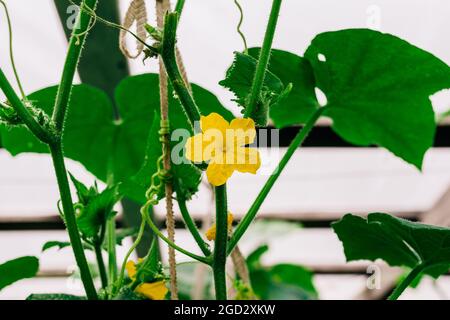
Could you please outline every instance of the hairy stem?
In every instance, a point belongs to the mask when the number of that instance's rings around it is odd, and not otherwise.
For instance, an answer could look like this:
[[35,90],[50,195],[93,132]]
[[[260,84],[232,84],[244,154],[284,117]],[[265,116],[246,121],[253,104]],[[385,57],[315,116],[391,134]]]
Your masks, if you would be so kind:
[[401,281],[388,298],[388,300],[397,300],[404,291],[420,274],[425,268],[427,266],[424,264],[419,264],[413,269],[411,271],[407,276],[406,278]]
[[97,0],[83,0],[80,12],[78,16],[76,26],[79,27],[74,29],[69,42],[69,46],[63,71],[57,94],[54,108],[52,118],[58,131],[61,131],[69,102],[74,77],[85,41],[91,25],[91,15],[86,12],[85,7],[95,10],[97,4]]
[[246,106],[245,110],[244,117],[251,117],[253,112],[258,104],[266,73],[270,56],[272,45],[282,1],[283,0],[274,0],[273,2],[271,11],[263,43],[258,60],[258,62],[252,85],[248,104]]
[[221,186],[215,187],[216,211],[216,235],[213,259],[213,272],[215,288],[216,298],[218,300],[227,300],[226,274],[225,266],[226,268],[227,250],[228,231],[227,214],[228,211],[227,206],[226,184]]
[[51,154],[53,161],[54,168],[57,180],[64,214],[64,219],[68,232],[71,244],[79,270],[80,270],[81,277],[88,299],[97,299],[97,295],[96,291],[85,255],[79,233],[76,220],[71,193],[70,189],[62,150],[61,143],[52,143],[50,146]]
[[195,122],[200,120],[201,115],[199,109],[194,100],[183,78],[178,65],[176,55],[176,34],[178,22],[178,16],[177,12],[166,14],[164,28],[164,35],[160,50],[161,57],[163,60],[165,68],[173,88],[191,123],[192,127],[195,127]]
[[49,143],[55,140],[53,134],[46,130],[42,125],[37,122],[33,115],[30,111],[24,104],[15,92],[2,70],[0,68],[0,87],[11,105],[17,113],[21,119],[29,129],[38,139],[45,143]]
[[301,145],[308,135],[323,112],[326,108],[319,108],[312,116],[305,125],[299,132],[291,143],[288,149],[276,168],[263,187],[247,213],[243,218],[236,228],[230,240],[228,248],[228,254],[230,254],[233,250],[254,219],[257,213],[271,189],[277,180],[281,173],[296,150]]

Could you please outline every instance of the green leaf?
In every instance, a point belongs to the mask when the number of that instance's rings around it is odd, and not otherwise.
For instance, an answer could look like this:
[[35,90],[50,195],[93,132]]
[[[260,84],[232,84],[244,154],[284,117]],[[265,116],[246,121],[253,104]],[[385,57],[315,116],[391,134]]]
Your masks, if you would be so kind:
[[61,294],[55,293],[57,294],[32,294],[25,299],[28,300],[87,300],[85,299],[87,298],[78,296],[66,294]]
[[[292,83],[292,89],[286,98],[271,106],[269,112],[269,116],[277,127],[284,127],[293,124],[301,124],[306,122],[319,106],[315,94],[315,81],[312,68],[308,60],[295,54],[277,49],[272,49],[268,68],[271,73],[275,75],[285,84]],[[250,48],[248,54],[257,59],[261,48]]]
[[25,256],[12,260],[8,261],[0,265],[0,290],[12,284],[17,281],[28,278],[32,278],[37,274],[39,267],[39,258],[32,256]]
[[72,182],[76,189],[77,195],[80,203],[84,205],[85,205],[94,197],[98,194],[97,186],[91,187],[89,188],[83,184],[83,183],[78,180],[70,173],[69,174]]
[[[252,85],[253,79],[256,69],[257,63],[257,59],[249,55],[235,51],[235,57],[232,66],[227,70],[225,79],[219,82],[219,84],[233,92],[236,97],[235,101],[243,108],[242,112],[244,112]],[[290,87],[285,88],[285,87],[279,78],[269,71],[268,70],[265,77],[260,99],[252,117],[258,125],[264,126],[267,122],[267,116],[270,106],[277,103],[281,97],[282,98],[289,93]]]
[[[142,170],[141,176],[136,179],[137,183],[131,183],[124,190],[134,195],[142,195],[148,187],[150,177],[155,172],[152,166],[144,163],[146,159],[152,158],[161,151],[158,130],[152,130],[153,137],[149,137],[150,130],[155,118],[155,114],[159,114],[159,91],[158,76],[154,74],[145,74],[126,78],[116,87],[115,103],[118,107],[121,119],[114,120],[112,103],[105,93],[88,85],[78,85],[73,87],[65,127],[63,139],[65,156],[81,163],[100,180],[105,181],[108,173],[112,173],[115,183],[127,182],[143,167],[147,170]],[[37,140],[25,127],[8,128],[0,126],[3,147],[13,155],[26,152],[48,153],[48,148]],[[217,112],[229,120],[233,118],[232,114],[222,106],[216,97],[208,91],[193,84],[193,94],[200,107],[202,114],[206,115],[212,112]],[[28,98],[38,107],[44,110],[48,115],[52,113],[57,87],[50,87],[31,94]],[[190,125],[178,101],[170,96],[169,102],[171,129],[189,129]],[[196,190],[197,185],[188,185],[185,189]],[[178,173],[185,176],[192,173],[185,173],[184,167]],[[148,148],[148,141],[157,141],[157,143]],[[195,183],[200,183],[198,178]]]
[[261,267],[261,261],[260,261],[262,256],[269,251],[269,245],[265,244],[256,249],[248,255],[247,259],[246,259],[249,269],[255,269],[259,267]]
[[116,235],[116,242],[118,245],[122,245],[124,239],[128,237],[132,237],[137,236],[139,230],[140,229],[136,227],[134,228],[126,228],[117,230]]
[[157,246],[157,242],[153,241],[152,245],[146,257],[142,261],[136,265],[136,275],[135,275],[137,283],[150,283],[160,279],[164,278],[162,267],[159,256],[159,252]]
[[53,241],[49,241],[45,243],[42,248],[42,252],[46,251],[52,248],[57,247],[59,251],[60,250],[67,247],[71,246],[70,242]]
[[114,300],[146,300],[146,298],[136,293],[128,287],[122,287],[116,297],[114,297]]
[[413,222],[382,213],[370,213],[366,219],[350,214],[345,215],[342,219],[332,224],[333,229],[343,244],[346,257],[348,261],[359,260],[371,260],[382,259],[392,266],[404,266],[412,269],[420,264],[426,264],[425,273],[436,278],[450,269],[450,229]]
[[252,287],[257,296],[264,300],[299,300],[316,299],[318,295],[313,282],[313,273],[309,270],[299,265],[287,264],[279,264],[268,267],[263,266],[260,260],[263,255],[268,252],[269,247],[266,245],[262,245],[255,250],[248,256],[247,261]]
[[[43,252],[55,247],[59,250],[72,246],[70,242],[52,241],[47,241],[43,246],[41,250]],[[89,244],[87,243],[83,243],[83,248],[86,250],[93,250],[93,247]]]
[[366,146],[374,144],[381,146],[420,169],[426,150],[432,146],[435,132],[435,118],[429,96],[442,89],[450,87],[450,67],[431,54],[412,45],[394,36],[367,29],[351,29],[320,34],[312,42],[305,54],[313,68],[317,85],[327,97],[327,109],[323,114],[333,119],[333,130],[350,143]]
[[90,201],[82,208],[81,212],[77,218],[77,224],[80,231],[85,237],[92,238],[98,235],[101,227],[104,226],[107,220],[113,212],[113,207],[120,199],[117,186],[106,189],[102,192],[90,199]]

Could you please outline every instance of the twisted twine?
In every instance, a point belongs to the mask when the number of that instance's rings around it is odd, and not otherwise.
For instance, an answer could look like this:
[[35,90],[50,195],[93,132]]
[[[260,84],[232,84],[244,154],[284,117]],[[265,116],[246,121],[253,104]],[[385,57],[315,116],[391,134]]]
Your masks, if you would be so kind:
[[127,47],[126,40],[126,29],[130,29],[135,21],[136,23],[136,34],[138,38],[142,39],[146,39],[146,34],[145,25],[148,19],[146,8],[144,0],[133,0],[130,5],[126,13],[125,18],[123,24],[124,29],[120,29],[119,43],[119,47],[124,55],[131,59],[135,59],[143,52],[144,48],[144,44],[140,41],[136,41],[136,54],[131,54]]
[[[168,100],[168,80],[166,71],[161,56],[159,59],[159,77],[160,97],[161,121],[169,121],[168,109],[169,105]],[[173,187],[171,183],[166,183],[165,186],[166,212],[166,226],[169,240],[173,242],[175,241],[175,224],[173,210],[173,200],[172,202]],[[171,300],[178,300],[177,276],[176,269],[176,264],[175,249],[170,246],[168,248],[169,261],[170,281]],[[170,11],[170,4],[169,0],[156,0],[156,5],[157,27],[162,28],[164,24],[164,17],[167,12]],[[171,167],[170,154],[169,129],[166,134],[162,135],[163,143],[162,143],[164,151],[163,166],[166,171],[170,171]]]

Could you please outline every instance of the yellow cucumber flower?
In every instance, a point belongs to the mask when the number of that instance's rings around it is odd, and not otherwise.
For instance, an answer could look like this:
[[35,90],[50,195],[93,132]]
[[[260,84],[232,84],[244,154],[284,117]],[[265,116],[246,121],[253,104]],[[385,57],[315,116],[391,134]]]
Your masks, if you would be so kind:
[[[158,281],[151,283],[142,283],[134,290],[138,293],[152,300],[164,300],[165,296],[167,295],[168,291],[164,281]],[[126,264],[126,269],[129,277],[133,280],[135,280],[136,274],[136,265],[134,261],[129,260]]]
[[[206,238],[210,241],[212,241],[216,239],[216,224],[214,223],[206,232],[205,234]],[[227,216],[227,224],[228,232],[232,232],[231,231],[233,220],[233,214],[229,212]]]
[[187,140],[186,147],[186,157],[194,163],[209,162],[206,172],[208,180],[212,185],[217,186],[224,185],[236,169],[239,172],[256,174],[261,164],[260,156],[258,150],[255,148],[246,147],[246,145],[253,143],[256,136],[255,124],[253,120],[248,118],[239,118],[233,119],[230,123],[217,113],[212,113],[207,116],[202,116],[200,122],[202,133],[197,134]]

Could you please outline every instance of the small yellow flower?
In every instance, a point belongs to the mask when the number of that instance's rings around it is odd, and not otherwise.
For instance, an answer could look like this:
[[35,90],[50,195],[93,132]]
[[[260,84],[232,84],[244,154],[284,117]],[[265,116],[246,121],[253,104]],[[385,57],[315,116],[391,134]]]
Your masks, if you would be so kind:
[[252,119],[246,118],[233,119],[230,123],[217,113],[212,113],[207,116],[202,116],[200,122],[202,132],[194,136],[189,138],[186,144],[186,157],[193,162],[209,162],[206,172],[208,180],[212,185],[217,186],[224,185],[236,169],[239,172],[256,174],[261,164],[260,155],[256,148],[245,147],[254,142],[256,135],[255,123]]
[[[158,281],[151,283],[142,283],[134,290],[138,293],[152,300],[164,300],[164,299],[168,292],[167,288],[164,281]],[[136,265],[134,261],[129,260],[126,264],[126,269],[129,277],[133,280],[135,280],[136,274]],[[143,259],[138,259],[141,261]]]
[[[205,235],[208,240],[211,241],[215,240],[216,236],[216,225],[215,223],[206,231]],[[227,224],[228,232],[232,232],[231,231],[233,220],[233,214],[229,212],[227,216]]]

